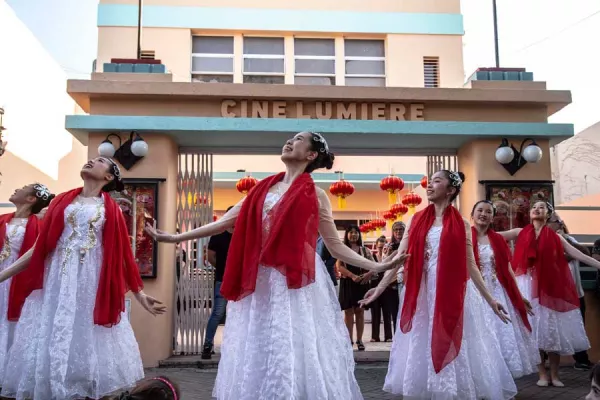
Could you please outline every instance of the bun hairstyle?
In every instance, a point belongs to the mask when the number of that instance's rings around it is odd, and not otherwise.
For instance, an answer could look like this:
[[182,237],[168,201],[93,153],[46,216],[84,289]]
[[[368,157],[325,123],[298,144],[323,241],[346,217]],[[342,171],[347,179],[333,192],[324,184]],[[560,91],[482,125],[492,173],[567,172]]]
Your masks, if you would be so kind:
[[481,200],[477,202],[476,202],[473,207],[471,213],[471,218],[474,214],[474,212],[479,204],[483,203],[491,205],[492,209],[492,214],[495,218],[497,210],[495,205],[492,201],[488,200]]
[[50,204],[51,200],[56,196],[50,192],[48,188],[44,185],[36,182],[33,186],[33,194],[36,199],[35,203],[31,207],[31,214],[37,214],[39,213]]
[[157,377],[146,379],[138,383],[135,388],[130,391],[122,393],[117,396],[112,398],[112,400],[177,400],[181,399],[181,396],[179,388],[177,384],[165,376]]
[[120,192],[124,190],[124,186],[121,175],[121,171],[115,161],[110,158],[106,158],[109,162],[108,172],[113,175],[114,179],[103,186],[102,191],[104,192],[116,191]]
[[334,154],[329,151],[329,147],[325,139],[322,134],[314,132],[308,132],[311,136],[311,150],[317,152],[317,156],[306,168],[304,172],[311,173],[315,170],[323,168],[328,169],[332,169],[335,157]]
[[450,202],[453,202],[458,196],[465,180],[465,175],[459,171],[441,170],[449,181],[449,186],[456,188],[456,191],[452,194],[450,198]]

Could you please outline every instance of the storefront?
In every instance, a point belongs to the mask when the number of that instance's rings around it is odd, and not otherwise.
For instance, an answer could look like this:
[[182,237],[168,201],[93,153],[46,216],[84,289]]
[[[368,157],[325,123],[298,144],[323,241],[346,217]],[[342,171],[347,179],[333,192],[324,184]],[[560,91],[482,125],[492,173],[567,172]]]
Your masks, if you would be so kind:
[[[460,211],[467,216],[476,200],[500,194],[499,184],[508,182],[523,188],[534,187],[537,193],[540,187],[552,196],[549,147],[573,135],[572,124],[548,124],[548,117],[570,103],[570,93],[565,91],[548,91],[543,82],[472,80],[465,88],[455,89],[440,88],[343,87],[242,84],[200,84],[171,82],[168,74],[131,74],[106,73],[94,75],[90,81],[68,81],[68,92],[88,115],[67,116],[66,127],[75,137],[88,146],[90,156],[95,156],[99,145],[111,132],[125,136],[134,131],[143,137],[149,148],[149,153],[123,175],[151,197],[155,186],[154,214],[159,227],[168,231],[191,229],[212,220],[215,195],[212,165],[212,155],[278,155],[286,139],[300,131],[317,131],[324,134],[336,156],[421,156],[427,158],[427,173],[443,167],[460,169],[467,177],[460,199]],[[181,327],[191,322],[180,318],[176,303],[175,246],[159,245],[156,250],[146,248],[154,257],[146,287],[148,293],[165,301],[170,311],[159,319],[153,319],[134,304],[131,317],[146,365],[151,366],[168,357],[184,342],[186,352],[194,352],[201,347],[204,321],[208,318],[208,307],[199,306],[193,330]],[[513,176],[496,159],[496,151],[504,137],[518,149],[524,139],[534,139],[543,155],[538,163],[515,161],[520,166]],[[193,302],[210,301],[210,284],[201,283],[195,290],[204,297]],[[189,247],[198,257],[204,241],[199,241]],[[593,338],[595,348],[600,347],[599,338]],[[191,196],[202,201],[186,201]]]

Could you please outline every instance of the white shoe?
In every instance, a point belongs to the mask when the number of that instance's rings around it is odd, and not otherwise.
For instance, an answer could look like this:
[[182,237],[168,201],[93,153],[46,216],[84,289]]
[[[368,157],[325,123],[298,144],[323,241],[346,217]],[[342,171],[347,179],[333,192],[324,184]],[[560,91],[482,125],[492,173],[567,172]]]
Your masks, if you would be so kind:
[[536,385],[540,387],[547,387],[549,386],[549,382],[547,380],[541,379],[537,381]]
[[552,385],[555,387],[565,387],[564,383],[560,382],[562,381],[556,380],[552,380]]

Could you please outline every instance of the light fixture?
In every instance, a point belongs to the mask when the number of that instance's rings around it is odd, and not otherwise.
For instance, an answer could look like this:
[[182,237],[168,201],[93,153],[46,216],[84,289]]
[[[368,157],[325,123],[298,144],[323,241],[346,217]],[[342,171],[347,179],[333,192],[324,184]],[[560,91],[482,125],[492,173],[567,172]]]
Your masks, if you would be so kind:
[[[98,155],[105,157],[114,157],[122,166],[128,170],[132,168],[136,163],[148,154],[148,144],[135,132],[131,132],[128,140],[123,143],[120,136],[116,134],[109,134],[105,140],[98,146]],[[119,142],[119,148],[116,150],[110,139],[112,137],[116,137]]]
[[[504,138],[495,153],[495,158],[507,171],[511,175],[515,175],[526,163],[536,163],[540,161],[543,155],[542,150],[532,138],[525,138],[522,142],[518,151],[512,144],[509,144],[508,139]],[[525,145],[528,141],[532,142],[524,148]]]

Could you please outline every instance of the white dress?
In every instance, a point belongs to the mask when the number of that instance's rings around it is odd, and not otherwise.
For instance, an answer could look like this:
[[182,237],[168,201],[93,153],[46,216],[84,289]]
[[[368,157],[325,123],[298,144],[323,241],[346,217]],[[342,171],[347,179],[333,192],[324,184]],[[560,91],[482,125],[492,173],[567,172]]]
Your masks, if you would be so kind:
[[[403,399],[470,400],[482,399],[491,400],[501,400],[510,399],[516,395],[517,389],[511,374],[503,359],[495,334],[488,326],[483,309],[487,307],[471,280],[468,281],[464,303],[463,334],[459,355],[436,375],[432,360],[431,340],[436,292],[438,251],[442,227],[432,227],[427,236],[425,262],[422,281],[417,300],[416,310],[411,331],[405,334],[398,328],[393,340],[388,370],[383,389],[388,392],[403,395]],[[402,297],[406,293],[403,288]]]
[[586,350],[590,348],[590,344],[585,329],[581,313],[579,308],[566,312],[559,312],[548,308],[540,304],[538,298],[532,299],[532,283],[533,281],[530,269],[527,273],[517,277],[517,283],[522,294],[526,298],[531,302],[534,314],[530,319],[533,331],[538,347],[545,352],[553,352],[562,355],[572,355],[577,352]]
[[[0,388],[2,385],[5,368],[7,363],[8,353],[11,346],[16,323],[8,321],[7,317],[9,293],[11,283],[11,279],[9,279],[0,284]],[[6,227],[6,232],[4,245],[0,252],[0,272],[8,267],[18,259],[21,246],[23,242],[26,230],[27,219],[23,218],[16,218],[9,222]]]
[[518,378],[536,372],[537,366],[541,361],[534,335],[525,326],[520,315],[515,309],[503,286],[497,277],[496,273],[494,255],[491,245],[487,244],[478,244],[481,267],[481,272],[487,288],[495,299],[506,307],[511,323],[505,324],[499,319],[490,307],[484,307],[489,325],[494,328],[505,361],[514,378]]
[[86,397],[98,399],[116,390],[131,386],[144,376],[139,349],[126,313],[122,313],[120,323],[110,328],[94,325],[93,315],[103,256],[102,236],[104,221],[104,207],[102,198],[92,199],[79,198],[65,209],[65,228],[54,251],[46,259],[43,289],[33,292],[27,299],[15,332],[2,391],[3,396],[20,399],[31,398],[49,400],[77,399]]
[[[227,303],[227,322],[225,326],[221,356],[213,396],[220,400],[326,400],[330,399],[359,400],[363,398],[354,375],[354,359],[348,332],[344,324],[333,284],[321,259],[315,253],[315,282],[300,289],[288,289],[285,277],[277,269],[259,266],[255,291],[241,300]],[[277,194],[268,192],[263,209],[263,239],[268,232],[270,221],[268,211],[280,198]]]

